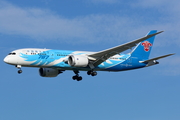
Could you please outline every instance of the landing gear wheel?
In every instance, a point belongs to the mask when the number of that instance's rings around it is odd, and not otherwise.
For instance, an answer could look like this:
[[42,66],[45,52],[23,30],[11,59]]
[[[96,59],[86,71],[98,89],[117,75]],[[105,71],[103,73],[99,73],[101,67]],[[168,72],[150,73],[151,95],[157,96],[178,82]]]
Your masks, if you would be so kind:
[[77,81],[81,81],[82,79],[82,77],[80,75],[77,79]]
[[73,76],[72,78],[73,80],[77,80],[78,76]]
[[22,72],[22,70],[18,70],[18,73],[21,74]]
[[91,70],[87,72],[88,75],[95,76],[97,75],[97,72],[95,71],[91,71]]
[[83,79],[81,78],[83,77],[79,76],[76,75],[71,78],[74,80],[81,81]]
[[79,71],[78,70],[74,70],[74,72],[76,75],[71,78],[74,80],[81,81],[82,79],[81,75],[80,77],[79,75]]
[[96,76],[97,75],[97,71],[96,73],[95,71],[91,73],[92,76]]
[[90,75],[92,74],[92,71],[88,71],[87,74]]

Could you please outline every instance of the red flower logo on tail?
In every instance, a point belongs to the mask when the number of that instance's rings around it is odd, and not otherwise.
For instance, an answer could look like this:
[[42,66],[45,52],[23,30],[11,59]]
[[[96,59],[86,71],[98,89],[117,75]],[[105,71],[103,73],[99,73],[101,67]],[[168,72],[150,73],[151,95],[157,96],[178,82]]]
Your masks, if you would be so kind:
[[152,45],[150,42],[146,41],[145,41],[141,44],[144,46],[144,49],[147,53]]

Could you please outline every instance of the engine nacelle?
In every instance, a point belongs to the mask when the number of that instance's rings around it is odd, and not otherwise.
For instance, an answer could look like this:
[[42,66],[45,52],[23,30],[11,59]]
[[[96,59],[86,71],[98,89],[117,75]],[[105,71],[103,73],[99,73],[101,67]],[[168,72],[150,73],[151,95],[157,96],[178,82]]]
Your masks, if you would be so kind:
[[89,60],[86,56],[78,55],[73,55],[69,56],[68,60],[68,64],[71,66],[76,67],[86,67],[88,65],[89,61]]
[[40,68],[39,71],[40,76],[45,77],[56,77],[57,75],[61,73],[62,72],[56,69],[48,68]]

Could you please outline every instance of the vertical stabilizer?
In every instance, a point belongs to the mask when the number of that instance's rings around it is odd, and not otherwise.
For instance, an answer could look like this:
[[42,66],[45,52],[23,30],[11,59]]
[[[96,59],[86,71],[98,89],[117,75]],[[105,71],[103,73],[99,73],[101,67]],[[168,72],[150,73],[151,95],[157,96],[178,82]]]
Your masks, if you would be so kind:
[[[146,60],[149,58],[150,53],[153,46],[153,41],[154,43],[155,36],[152,37],[146,40],[139,43],[134,49],[131,53],[132,58],[133,57],[137,57],[141,59]],[[153,30],[151,31],[146,35],[150,35],[158,32],[157,31],[157,30]]]

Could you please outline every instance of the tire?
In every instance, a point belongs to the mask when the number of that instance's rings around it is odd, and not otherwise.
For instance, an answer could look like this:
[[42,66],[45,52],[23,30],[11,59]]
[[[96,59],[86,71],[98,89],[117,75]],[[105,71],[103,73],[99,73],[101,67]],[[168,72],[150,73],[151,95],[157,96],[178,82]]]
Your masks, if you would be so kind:
[[18,73],[21,74],[22,72],[22,70],[18,70]]
[[95,76],[97,75],[97,72],[93,71],[95,72],[91,72],[93,73],[90,75]]
[[80,75],[77,79],[77,81],[81,81],[82,79],[82,77]]
[[88,71],[87,74],[90,75],[92,74],[92,71]]

